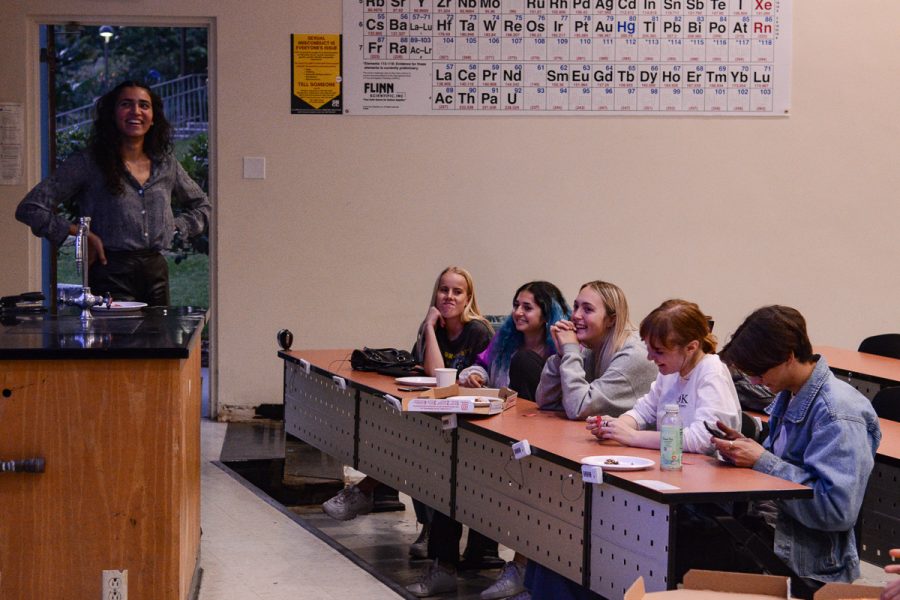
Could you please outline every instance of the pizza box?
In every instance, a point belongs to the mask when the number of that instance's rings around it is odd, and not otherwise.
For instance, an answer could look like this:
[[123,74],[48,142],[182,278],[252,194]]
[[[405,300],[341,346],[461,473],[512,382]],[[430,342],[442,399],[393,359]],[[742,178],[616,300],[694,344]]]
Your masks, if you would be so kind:
[[868,599],[879,599],[884,587],[849,584],[847,583],[827,583],[814,594],[814,600],[845,600]]
[[701,570],[693,569],[685,574],[682,587],[678,589],[658,592],[645,592],[643,578],[639,577],[625,593],[624,600],[672,600],[676,599],[689,600],[782,600],[790,598],[790,582],[789,577]]
[[507,388],[466,388],[454,384],[446,387],[428,389],[417,397],[403,399],[402,406],[404,411],[446,414],[452,413],[489,416],[500,413],[515,405],[517,398],[517,392]]

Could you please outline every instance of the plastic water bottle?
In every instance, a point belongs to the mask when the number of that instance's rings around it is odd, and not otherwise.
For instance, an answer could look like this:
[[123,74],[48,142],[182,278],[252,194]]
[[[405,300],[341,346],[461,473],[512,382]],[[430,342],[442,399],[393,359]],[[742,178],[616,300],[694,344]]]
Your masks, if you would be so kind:
[[660,423],[660,469],[665,470],[682,470],[683,441],[683,425],[677,404],[666,404],[665,413]]

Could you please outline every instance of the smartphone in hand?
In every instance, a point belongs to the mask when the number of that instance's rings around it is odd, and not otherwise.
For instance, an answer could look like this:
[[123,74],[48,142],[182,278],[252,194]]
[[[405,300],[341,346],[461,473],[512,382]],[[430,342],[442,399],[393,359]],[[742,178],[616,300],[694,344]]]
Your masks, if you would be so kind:
[[722,432],[713,426],[711,426],[708,422],[704,421],[704,425],[708,432],[714,437],[720,439],[726,439],[726,435]]

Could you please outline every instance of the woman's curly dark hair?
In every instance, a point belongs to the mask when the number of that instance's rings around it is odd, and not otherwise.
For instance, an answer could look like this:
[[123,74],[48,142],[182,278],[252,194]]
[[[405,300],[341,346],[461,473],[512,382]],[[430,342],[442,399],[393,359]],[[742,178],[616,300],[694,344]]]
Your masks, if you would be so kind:
[[126,169],[120,153],[120,147],[123,137],[115,122],[115,108],[121,91],[126,88],[137,87],[144,89],[150,95],[154,121],[144,139],[143,149],[152,161],[159,162],[172,152],[171,127],[164,113],[162,99],[146,84],[132,80],[122,82],[98,99],[95,105],[95,117],[88,144],[90,151],[101,170],[105,175],[107,187],[111,193],[120,194],[123,190],[123,180],[126,175]]

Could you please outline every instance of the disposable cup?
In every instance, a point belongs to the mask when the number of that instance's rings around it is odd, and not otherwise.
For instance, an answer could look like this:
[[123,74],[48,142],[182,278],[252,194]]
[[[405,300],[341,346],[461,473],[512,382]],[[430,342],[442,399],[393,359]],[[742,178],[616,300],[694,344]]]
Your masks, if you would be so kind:
[[457,373],[456,369],[452,368],[435,368],[436,383],[437,387],[446,387],[456,383]]

